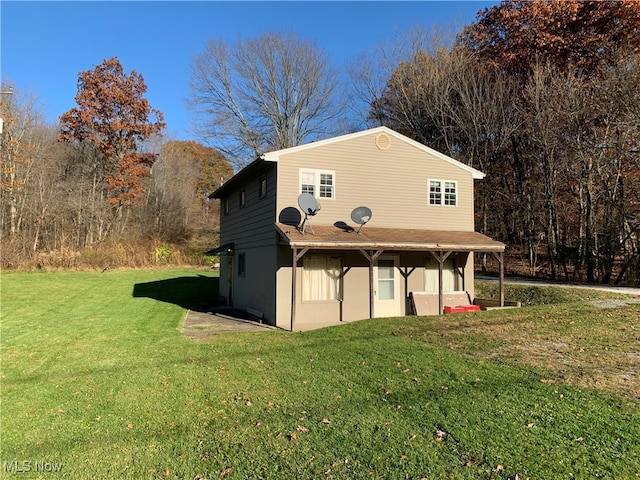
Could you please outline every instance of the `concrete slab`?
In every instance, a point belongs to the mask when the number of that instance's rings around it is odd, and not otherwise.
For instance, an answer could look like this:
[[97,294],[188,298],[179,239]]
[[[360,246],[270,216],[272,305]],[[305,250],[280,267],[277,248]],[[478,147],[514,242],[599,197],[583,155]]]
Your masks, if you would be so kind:
[[181,332],[191,339],[199,339],[211,335],[226,333],[241,332],[252,332],[265,331],[278,328],[260,323],[245,313],[226,308],[212,307],[213,308],[194,310],[188,310],[182,327]]

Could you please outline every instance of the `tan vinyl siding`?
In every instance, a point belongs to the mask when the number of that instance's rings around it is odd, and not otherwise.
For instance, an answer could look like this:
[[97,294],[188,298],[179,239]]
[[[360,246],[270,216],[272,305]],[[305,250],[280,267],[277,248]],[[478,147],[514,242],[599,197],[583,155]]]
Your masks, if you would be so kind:
[[[278,192],[277,211],[290,206],[297,207],[297,197],[299,193],[299,172],[301,168],[335,171],[335,199],[320,199],[321,211],[311,219],[312,223],[329,225],[341,220],[351,225],[350,213],[353,209],[363,205],[369,207],[373,213],[370,225],[380,227],[436,229],[467,231],[473,230],[473,179],[470,172],[393,137],[387,150],[380,150],[376,145],[376,133],[281,156],[278,163]],[[457,182],[457,206],[429,206],[429,179]]]

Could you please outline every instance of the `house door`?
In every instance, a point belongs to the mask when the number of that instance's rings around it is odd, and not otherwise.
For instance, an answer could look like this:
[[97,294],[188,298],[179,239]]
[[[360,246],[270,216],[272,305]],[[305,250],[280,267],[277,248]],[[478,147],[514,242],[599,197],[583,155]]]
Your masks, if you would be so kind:
[[402,300],[400,292],[399,269],[398,271],[399,259],[397,256],[380,256],[376,261],[374,272],[374,317],[389,317],[402,315],[401,304]]

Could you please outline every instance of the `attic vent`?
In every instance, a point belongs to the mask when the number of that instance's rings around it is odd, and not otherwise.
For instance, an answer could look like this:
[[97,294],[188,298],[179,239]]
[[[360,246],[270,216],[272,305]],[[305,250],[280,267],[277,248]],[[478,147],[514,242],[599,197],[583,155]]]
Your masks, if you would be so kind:
[[388,135],[384,133],[381,133],[376,136],[376,138],[375,142],[377,147],[381,150],[387,150],[390,146],[390,139]]

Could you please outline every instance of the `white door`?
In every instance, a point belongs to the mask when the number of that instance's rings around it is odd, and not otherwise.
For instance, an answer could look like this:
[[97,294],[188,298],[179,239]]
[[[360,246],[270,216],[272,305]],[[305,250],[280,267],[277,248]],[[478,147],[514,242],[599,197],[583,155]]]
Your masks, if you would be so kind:
[[374,270],[374,317],[387,317],[398,316],[402,314],[401,309],[402,300],[400,294],[399,269],[398,271],[399,258],[396,256],[380,256],[376,262]]

